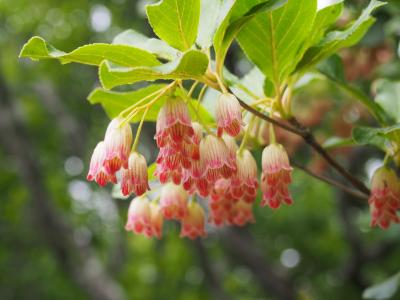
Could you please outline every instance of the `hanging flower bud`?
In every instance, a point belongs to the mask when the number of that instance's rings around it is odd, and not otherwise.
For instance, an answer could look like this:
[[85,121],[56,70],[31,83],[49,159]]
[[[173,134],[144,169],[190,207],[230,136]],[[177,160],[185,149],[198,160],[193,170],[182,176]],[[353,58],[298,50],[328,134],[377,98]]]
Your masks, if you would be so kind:
[[230,221],[232,225],[243,226],[248,223],[254,223],[255,221],[252,209],[252,204],[241,200],[241,201],[236,202],[233,207],[231,212]]
[[223,135],[222,138],[226,145],[228,149],[228,156],[230,161],[232,165],[236,165],[236,154],[238,150],[238,147],[236,141],[233,137],[227,135]]
[[87,180],[91,181],[95,180],[100,186],[105,186],[108,182],[117,183],[117,179],[115,174],[111,174],[106,170],[104,166],[104,162],[106,157],[105,146],[103,140],[97,144],[94,150],[91,159],[89,171],[87,176]]
[[232,220],[231,219],[232,211],[235,200],[234,200],[230,192],[231,184],[231,180],[222,178],[216,181],[212,190],[211,195],[209,202],[210,213],[209,216],[209,222],[210,222],[217,226],[221,226],[226,224],[230,224]]
[[400,219],[396,212],[400,207],[400,185],[399,180],[393,171],[383,166],[374,173],[371,184],[371,195],[369,199],[370,208],[372,220],[371,221],[371,226],[375,226],[379,225],[381,228],[386,229],[389,227],[391,222],[399,223]]
[[232,185],[231,189],[232,195],[235,199],[241,199],[247,203],[253,203],[257,195],[258,182],[257,179],[257,165],[255,160],[249,151],[246,148],[242,153],[238,153],[236,161],[237,165],[237,169],[236,173],[232,176]]
[[183,175],[183,169],[180,167],[175,169],[167,168],[165,165],[161,164],[157,164],[156,169],[154,175],[159,178],[160,182],[160,183],[164,184],[170,182],[168,181],[172,181],[174,184],[179,185],[181,182]]
[[128,159],[131,148],[132,140],[132,132],[129,123],[124,123],[124,118],[118,117],[112,120],[109,124],[105,134],[104,142],[105,146],[106,158],[104,165],[109,173],[114,173],[118,171],[121,167],[128,168]]
[[194,134],[192,138],[192,143],[188,144],[187,145],[188,149],[187,152],[191,159],[195,160],[199,160],[200,159],[199,146],[202,138],[203,132],[203,126],[198,123],[193,121],[192,126],[194,130]]
[[166,102],[159,112],[156,127],[156,133],[155,138],[160,149],[156,162],[157,162],[157,166],[155,174],[159,179],[162,184],[172,180],[176,184],[180,184],[183,176],[184,169],[189,169],[191,165],[192,148],[191,146],[194,133],[187,107],[184,101],[178,97],[169,97]]
[[235,163],[230,159],[229,154],[229,150],[222,138],[219,138],[212,135],[208,135],[201,141],[200,146],[200,159],[205,169],[205,176],[209,182],[215,183],[220,177],[229,178],[233,173],[236,169]]
[[262,168],[261,187],[263,194],[263,199],[261,203],[262,206],[268,205],[274,209],[279,208],[282,202],[283,202],[289,205],[293,203],[291,196],[288,189],[288,186],[291,182],[291,173],[292,169],[290,165],[288,156],[282,145],[274,143],[268,146],[263,150],[262,159]]
[[143,234],[147,236],[151,236],[152,232],[151,225],[151,213],[150,204],[149,200],[145,197],[135,197],[131,202],[128,211],[128,219],[125,228],[127,231],[131,231],[137,234]]
[[160,239],[162,235],[162,228],[164,219],[161,210],[160,206],[157,204],[152,202],[150,205],[151,217],[151,236],[155,236]]
[[151,190],[148,184],[147,165],[146,160],[144,156],[136,152],[130,154],[128,162],[128,169],[123,169],[122,172],[121,186],[122,194],[126,196],[131,194],[133,192],[139,196],[148,190]]
[[194,133],[191,123],[189,112],[186,104],[181,98],[177,97],[171,97],[166,100],[165,105],[161,109],[158,115],[156,126],[156,133],[155,138],[159,147],[163,147],[168,144],[174,143],[175,144],[180,144],[184,141],[190,143],[190,139]]
[[188,206],[188,212],[186,216],[182,219],[181,224],[181,232],[180,237],[187,237],[193,240],[198,237],[202,237],[206,236],[205,227],[205,214],[203,209],[198,203],[193,201]]
[[216,107],[216,117],[218,128],[218,135],[221,136],[224,131],[231,136],[235,137],[240,133],[242,124],[242,118],[241,107],[236,97],[232,94],[225,93],[220,95],[217,102]]
[[167,219],[175,219],[180,220],[184,218],[188,213],[187,208],[187,201],[188,195],[184,189],[180,185],[176,185],[172,183],[167,183],[169,184],[164,185],[161,191],[160,201],[159,203],[163,216]]

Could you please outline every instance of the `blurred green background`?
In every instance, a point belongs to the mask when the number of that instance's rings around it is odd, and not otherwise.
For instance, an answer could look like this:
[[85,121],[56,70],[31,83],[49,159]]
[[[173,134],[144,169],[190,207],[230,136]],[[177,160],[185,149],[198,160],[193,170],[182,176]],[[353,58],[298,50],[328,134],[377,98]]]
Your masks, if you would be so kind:
[[[59,49],[69,51],[83,44],[94,42],[110,42],[115,34],[129,28],[152,34],[145,18],[144,5],[149,1],[117,0],[108,1],[86,0],[0,0],[0,295],[0,299],[280,299],[360,299],[366,287],[384,281],[400,271],[400,225],[385,231],[369,228],[369,213],[366,205],[295,169],[292,190],[295,205],[274,211],[255,205],[256,223],[244,228],[209,228],[209,237],[194,242],[179,238],[179,227],[169,223],[162,240],[151,240],[125,232],[124,227],[129,201],[110,198],[111,192],[85,180],[92,149],[103,136],[108,120],[100,106],[91,106],[85,99],[91,90],[99,85],[95,68],[73,64],[63,66],[53,61],[36,63],[26,59],[18,59],[18,54],[23,44],[33,35],[40,35]],[[400,34],[400,1],[391,1],[376,14],[378,20],[360,45],[342,53],[348,80],[368,93],[373,92],[373,82],[379,78],[400,79],[400,62],[397,53]],[[370,120],[361,107],[330,84],[315,82],[303,89],[297,97],[299,117],[311,126],[321,141],[332,135],[348,136],[353,122],[368,124]],[[367,181],[371,171],[382,161],[382,154],[371,148],[351,148],[336,153],[341,162],[355,174]],[[283,134],[282,138],[294,160],[335,177],[306,146]],[[243,75],[252,67],[235,45],[229,53],[227,65],[236,75]],[[153,126],[147,126],[140,149],[150,161],[154,159]],[[396,290],[399,278],[395,276],[379,290],[383,298],[400,299],[400,294]],[[368,1],[347,1],[343,21],[358,15]],[[260,157],[260,149],[254,154]]]

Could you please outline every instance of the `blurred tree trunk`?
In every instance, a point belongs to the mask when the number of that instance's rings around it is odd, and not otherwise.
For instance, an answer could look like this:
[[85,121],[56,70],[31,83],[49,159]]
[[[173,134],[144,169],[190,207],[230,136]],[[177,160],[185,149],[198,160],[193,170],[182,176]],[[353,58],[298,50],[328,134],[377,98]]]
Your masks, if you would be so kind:
[[35,147],[27,133],[24,125],[15,109],[15,101],[9,91],[1,75],[0,76],[0,143],[9,155],[15,158],[20,178],[27,189],[31,198],[30,208],[37,230],[39,231],[53,253],[63,271],[70,276],[91,299],[104,300],[120,300],[125,299],[124,292],[118,284],[109,277],[100,261],[89,246],[80,244],[75,241],[73,229],[53,205],[54,201],[44,182]]

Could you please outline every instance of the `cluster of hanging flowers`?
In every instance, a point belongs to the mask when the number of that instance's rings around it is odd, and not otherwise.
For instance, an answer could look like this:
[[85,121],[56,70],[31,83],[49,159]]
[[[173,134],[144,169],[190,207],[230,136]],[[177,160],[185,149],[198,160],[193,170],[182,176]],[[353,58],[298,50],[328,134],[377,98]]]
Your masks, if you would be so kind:
[[120,177],[121,193],[126,196],[136,195],[129,206],[126,230],[149,237],[161,238],[164,221],[175,220],[181,224],[181,236],[193,239],[206,236],[206,223],[216,226],[231,225],[241,226],[254,222],[253,207],[260,184],[263,194],[262,206],[268,205],[274,210],[284,203],[290,205],[292,201],[288,188],[291,178],[291,169],[288,157],[283,147],[275,142],[264,149],[262,160],[262,173],[260,183],[258,177],[257,163],[249,150],[238,146],[236,139],[243,131],[242,111],[238,101],[234,95],[225,93],[218,98],[215,111],[217,126],[215,133],[205,129],[200,123],[192,121],[187,104],[180,96],[169,96],[158,114],[155,138],[159,151],[156,161],[156,169],[154,174],[163,185],[157,197],[150,201],[146,193],[150,191],[148,180],[146,159],[132,147],[132,132],[129,124],[122,116],[112,120],[107,129],[104,140],[99,143],[94,150],[87,179],[96,181],[99,185],[104,186],[109,182],[116,184]]
[[[259,187],[262,193],[261,205],[276,209],[283,205],[290,205],[294,203],[289,191],[292,170],[287,153],[282,145],[276,143],[272,125],[270,129],[270,144],[263,149],[260,181],[258,177],[257,164],[251,152],[245,148],[247,136],[251,136],[254,130],[250,123],[245,131],[240,104],[234,95],[227,93],[222,93],[217,100],[215,109],[216,123],[215,133],[204,124],[196,122],[191,119],[187,102],[181,97],[171,93],[160,110],[157,118],[155,140],[159,150],[154,174],[163,187],[154,197],[149,197],[148,193],[154,193],[150,188],[148,180],[148,169],[145,157],[135,150],[145,115],[150,105],[147,105],[134,140],[129,122],[134,110],[126,117],[119,116],[113,119],[108,126],[103,140],[98,143],[93,152],[87,177],[88,181],[95,181],[101,186],[120,183],[121,193],[125,196],[135,195],[129,206],[126,230],[149,237],[162,238],[164,221],[173,220],[181,223],[181,236],[193,239],[206,236],[206,225],[218,226],[231,225],[241,226],[255,222],[253,208]],[[395,173],[385,166],[378,169],[372,179],[369,202],[371,213],[371,226],[389,227],[391,223],[400,223],[400,219],[397,213],[400,208],[400,183]],[[244,131],[241,146],[238,148],[237,139]],[[162,95],[161,91],[154,101]]]
[[[147,193],[154,193],[149,187],[147,162],[144,156],[135,150],[144,118],[143,117],[132,146],[132,132],[128,118],[116,117],[109,124],[103,140],[97,144],[93,152],[87,179],[105,187],[106,183],[120,184],[122,194],[126,196],[135,195],[129,206],[126,230],[149,237],[162,238],[164,221],[172,220],[181,223],[181,236],[193,239],[206,236],[206,225],[215,226],[233,225],[240,226],[255,222],[253,208],[259,187],[262,193],[261,205],[276,209],[283,205],[290,205],[294,202],[289,191],[292,170],[287,153],[282,145],[276,143],[272,127],[270,127],[270,144],[263,149],[260,181],[258,177],[257,164],[251,152],[245,148],[247,135],[251,136],[253,128],[249,125],[244,131],[241,108],[235,95],[224,93],[216,101],[216,129],[213,133],[206,125],[192,121],[186,100],[178,96],[168,96],[158,114],[155,138],[159,151],[156,161],[155,176],[163,186],[156,196],[148,197]],[[376,171],[372,179],[369,202],[371,214],[371,226],[378,226],[385,229],[392,223],[400,223],[400,217],[396,214],[400,209],[400,182],[393,170],[383,166]],[[236,139],[245,131],[239,148]]]

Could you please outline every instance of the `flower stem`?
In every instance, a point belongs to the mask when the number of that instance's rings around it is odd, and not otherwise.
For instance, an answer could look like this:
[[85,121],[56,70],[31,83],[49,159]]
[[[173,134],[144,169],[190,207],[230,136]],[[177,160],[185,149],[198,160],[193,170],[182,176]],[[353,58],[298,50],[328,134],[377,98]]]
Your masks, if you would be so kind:
[[223,93],[228,93],[228,91],[222,81],[220,77],[217,73],[214,73],[215,76],[217,80],[219,86]]
[[189,99],[190,98],[191,98],[192,95],[195,89],[199,83],[199,81],[195,81],[191,87],[187,95]]
[[162,92],[163,88],[164,90],[165,88],[164,86],[156,91],[146,96],[140,100],[124,110],[120,112],[119,116],[123,117],[123,115],[129,111],[133,110],[136,107],[140,104],[141,104],[145,101],[152,97],[157,95],[158,93]]
[[159,90],[159,92],[155,98],[149,102],[141,106],[137,107],[134,108],[120,125],[121,126],[127,122],[131,122],[130,121],[140,110],[145,109],[150,107],[164,95],[171,89],[176,85],[176,81],[172,82],[172,83],[165,87],[161,90]]
[[206,123],[202,120],[198,111],[196,108],[197,107],[194,107],[193,103],[189,102],[189,104],[192,108],[195,113],[197,119],[201,124],[204,128],[207,133],[208,134],[212,134],[211,130],[210,129]]
[[388,163],[389,162],[390,154],[387,152],[385,155],[383,162],[383,164],[385,167]]
[[276,138],[275,133],[274,126],[271,122],[269,125],[269,134],[270,144],[272,144],[276,143]]
[[134,142],[132,148],[131,152],[135,152],[139,141],[139,139],[142,129],[144,121],[150,106],[147,106],[143,114],[137,130]]
[[249,136],[253,126],[255,120],[255,116],[253,114],[250,119],[248,127],[245,132],[245,134],[243,138],[240,146],[238,150],[238,154],[240,155],[243,151],[247,142]]

